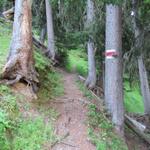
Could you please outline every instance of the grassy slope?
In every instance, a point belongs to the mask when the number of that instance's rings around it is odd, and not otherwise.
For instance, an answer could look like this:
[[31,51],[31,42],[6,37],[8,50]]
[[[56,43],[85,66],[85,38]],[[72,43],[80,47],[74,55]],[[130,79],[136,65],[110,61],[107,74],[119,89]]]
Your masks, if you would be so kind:
[[[87,120],[88,126],[88,133],[89,137],[92,142],[92,143],[96,145],[96,150],[127,150],[127,147],[125,143],[121,139],[117,137],[113,130],[113,126],[109,120],[107,119],[106,118],[104,112],[99,112],[96,107],[95,104],[90,104],[88,107],[89,110],[88,115],[88,122]],[[91,101],[96,98],[85,88],[85,87],[82,83],[78,82],[77,83],[79,87],[83,92],[84,95]]]
[[[49,61],[40,54],[36,52],[35,55],[36,62],[36,66],[40,74],[40,80],[42,83],[40,87],[40,90],[38,94],[39,98],[34,105],[24,99],[20,94],[14,95],[9,87],[0,84],[0,142],[0,149],[3,150],[11,150],[9,149],[18,150],[22,149],[27,150],[41,150],[45,144],[50,146],[56,139],[53,128],[53,122],[56,118],[58,114],[54,109],[45,104],[53,97],[57,96],[62,95],[64,91],[61,82],[60,76],[56,72],[49,68],[50,64]],[[8,52],[10,42],[11,34],[9,28],[11,27],[7,25],[0,24],[0,69],[1,71],[5,63]],[[35,117],[31,110],[37,109],[36,110],[39,115]],[[29,116],[26,118],[22,117],[24,112],[28,112]],[[45,124],[45,118],[49,118]],[[50,69],[52,71],[46,71]]]
[[144,113],[144,106],[142,100],[141,93],[140,95],[140,90],[138,84],[134,84],[132,88],[130,87],[128,82],[124,82],[125,91],[124,92],[124,99],[125,107],[128,112],[139,113]]

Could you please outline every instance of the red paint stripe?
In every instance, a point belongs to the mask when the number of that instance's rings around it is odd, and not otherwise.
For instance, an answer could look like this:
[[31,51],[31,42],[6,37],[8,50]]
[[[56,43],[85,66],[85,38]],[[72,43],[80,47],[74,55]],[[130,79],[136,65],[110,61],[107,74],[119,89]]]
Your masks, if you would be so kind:
[[118,52],[115,51],[113,52],[106,51],[105,54],[106,58],[108,56],[112,57],[110,56],[114,57],[112,56],[118,56]]

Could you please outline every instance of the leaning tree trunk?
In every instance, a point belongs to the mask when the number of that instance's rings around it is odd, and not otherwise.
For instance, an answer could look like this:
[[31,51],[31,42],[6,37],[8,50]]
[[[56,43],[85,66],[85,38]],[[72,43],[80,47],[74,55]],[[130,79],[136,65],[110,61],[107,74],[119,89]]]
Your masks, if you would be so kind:
[[46,38],[47,28],[45,23],[42,27],[40,35],[40,41],[43,45]]
[[53,61],[55,58],[55,47],[54,34],[53,23],[52,12],[51,3],[50,5],[49,0],[45,0],[46,8],[47,23],[47,28],[48,40],[48,44],[49,56]]
[[[95,65],[94,50],[95,49],[94,46],[93,38],[91,34],[89,34],[89,39],[87,44],[88,54],[88,76],[85,83],[86,86],[91,89],[95,87],[94,86],[96,85],[96,69]],[[93,0],[87,0],[87,20],[88,28],[92,27],[92,26],[94,22],[94,4]]]
[[145,112],[146,114],[150,114],[150,92],[148,80],[147,73],[143,60],[143,57],[141,56],[139,57],[138,58],[138,63],[139,71],[140,81],[141,91],[143,99]]
[[121,21],[121,9],[119,6],[110,4],[106,6],[106,49],[105,56],[106,54],[105,61],[105,100],[108,111],[111,113],[112,117],[112,122],[114,123],[116,131],[121,135],[123,135],[124,129],[124,116],[123,97],[123,82],[122,78],[123,74],[122,57],[122,33],[121,28],[122,30]]
[[32,19],[31,8],[31,4],[30,0],[16,0],[15,3],[15,11],[13,29],[13,33],[11,42],[10,46],[10,50],[6,65],[5,66],[3,69],[3,78],[6,79],[7,79],[7,84],[13,84],[21,80],[21,79],[25,81],[29,84],[31,85],[35,85],[38,81],[37,76],[37,74],[34,67],[33,55],[32,42]]
[[138,62],[139,72],[140,82],[141,92],[143,100],[145,112],[146,114],[150,114],[150,92],[148,80],[147,73],[145,66],[143,62],[143,59],[142,52],[143,54],[142,47],[144,40],[144,36],[141,28],[139,27],[138,22],[138,1],[136,0],[132,0],[132,10],[133,8],[132,24],[134,32],[135,44],[136,45],[134,45],[137,50],[140,50],[140,56],[138,58]]

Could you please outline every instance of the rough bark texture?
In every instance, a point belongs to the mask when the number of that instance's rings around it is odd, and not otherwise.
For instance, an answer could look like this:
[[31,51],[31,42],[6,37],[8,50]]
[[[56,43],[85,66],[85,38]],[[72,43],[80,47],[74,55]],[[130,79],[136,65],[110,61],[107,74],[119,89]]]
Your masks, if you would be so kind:
[[147,73],[143,60],[142,56],[141,56],[139,57],[138,58],[138,63],[139,71],[140,81],[141,91],[143,99],[145,112],[146,114],[150,114],[150,92],[148,80]]
[[[87,44],[88,56],[88,75],[87,79],[85,83],[86,86],[91,89],[95,87],[96,83],[96,69],[95,65],[94,50],[95,49],[94,46],[93,38],[90,34],[89,36],[89,39]],[[87,0],[87,23],[89,27],[92,26],[93,22],[94,22],[94,4],[93,0]]]
[[123,92],[122,69],[123,69],[122,64],[122,53],[121,55],[122,47],[122,40],[121,21],[121,9],[120,7],[115,5],[110,4],[106,6],[106,51],[109,50],[114,49],[117,51],[118,55],[117,57],[112,57],[111,59],[105,58],[105,99],[106,105],[108,109],[112,116],[112,120],[118,133],[123,135],[124,127],[124,116],[123,97]]
[[3,69],[3,78],[10,80],[12,81],[6,83],[10,84],[8,83],[12,84],[22,79],[28,83],[29,84],[34,85],[38,82],[37,75],[36,71],[35,71],[33,58],[32,41],[32,19],[31,8],[31,4],[30,0],[16,0],[15,3],[15,11],[13,29],[13,33],[11,42],[10,46],[10,50],[6,65],[5,66]]
[[140,56],[138,58],[138,64],[139,72],[140,82],[141,92],[143,100],[145,112],[146,114],[150,114],[150,92],[148,80],[147,73],[143,60],[142,51],[142,47],[144,40],[144,38],[143,33],[141,28],[139,27],[137,17],[138,19],[138,1],[136,0],[132,0],[132,7],[134,14],[132,17],[132,24],[134,32],[135,43],[134,45],[136,49],[140,51]]
[[49,0],[44,0],[46,1],[45,5],[46,3],[46,9],[47,23],[47,27],[48,39],[48,43],[49,57],[54,60],[55,58],[55,47],[54,34],[53,23],[52,12],[51,3],[50,5]]

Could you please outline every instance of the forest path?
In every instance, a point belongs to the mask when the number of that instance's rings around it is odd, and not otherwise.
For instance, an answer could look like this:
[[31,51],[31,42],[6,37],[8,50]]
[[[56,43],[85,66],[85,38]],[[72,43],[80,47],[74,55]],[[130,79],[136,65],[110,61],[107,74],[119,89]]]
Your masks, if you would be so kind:
[[56,122],[55,126],[56,134],[60,137],[64,137],[64,139],[60,142],[53,146],[52,150],[93,150],[97,149],[95,147],[88,139],[87,131],[88,127],[86,123],[87,116],[88,110],[87,106],[86,106],[80,101],[82,100],[86,100],[86,99],[83,95],[83,94],[79,89],[76,84],[76,75],[74,74],[68,73],[60,69],[57,71],[61,73],[63,77],[64,87],[65,92],[64,96],[56,98],[56,103],[53,104],[53,106],[59,113],[60,114],[57,121]]

